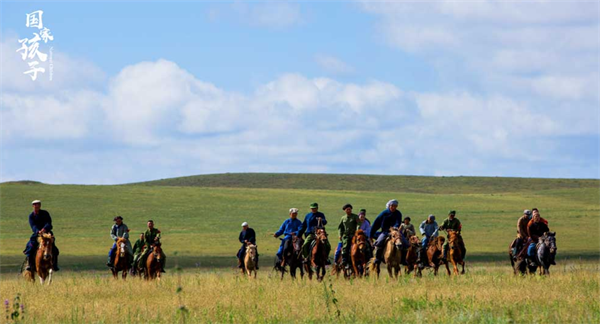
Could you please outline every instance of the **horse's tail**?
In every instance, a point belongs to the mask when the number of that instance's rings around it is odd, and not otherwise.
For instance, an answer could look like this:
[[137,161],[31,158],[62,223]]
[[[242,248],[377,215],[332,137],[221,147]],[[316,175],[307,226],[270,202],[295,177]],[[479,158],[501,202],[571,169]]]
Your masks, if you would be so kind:
[[367,266],[369,270],[370,273],[376,273],[376,266],[377,268],[375,257],[372,257],[368,262]]
[[26,271],[23,271],[23,277],[28,281],[34,281],[34,276],[33,271],[28,270],[24,270]]

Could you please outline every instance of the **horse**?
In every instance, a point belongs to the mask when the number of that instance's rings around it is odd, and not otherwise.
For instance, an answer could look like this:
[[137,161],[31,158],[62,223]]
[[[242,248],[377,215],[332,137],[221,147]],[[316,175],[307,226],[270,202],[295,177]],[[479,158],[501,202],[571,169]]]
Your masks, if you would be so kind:
[[126,245],[127,239],[123,238],[119,238],[116,243],[117,249],[115,259],[111,270],[115,279],[118,279],[118,273],[122,271],[122,279],[126,279],[130,266],[129,257],[127,252]]
[[452,230],[448,230],[449,250],[449,259],[453,266],[453,273],[457,275],[459,274],[457,264],[460,264],[462,267],[461,275],[465,273],[464,251],[465,252],[464,242],[461,235],[457,232]]
[[555,232],[545,232],[543,236],[539,238],[539,241],[536,247],[536,255],[534,261],[539,267],[540,275],[549,275],[549,269],[551,265],[556,264],[554,262],[557,250]]
[[[42,285],[47,281],[47,284],[50,285],[52,281],[53,267],[53,262],[54,258],[52,253],[54,241],[54,237],[49,233],[44,233],[38,235],[38,248],[36,254],[35,265],[35,269]],[[33,282],[33,270],[25,271],[24,276]]]
[[160,241],[151,245],[152,251],[148,256],[146,261],[145,278],[146,280],[157,279],[160,281],[161,277],[162,263],[164,254],[163,254]]
[[[451,275],[449,268],[448,263],[441,260],[441,257],[443,253],[443,245],[445,242],[445,238],[440,236],[433,238],[429,241],[426,252],[427,258],[427,263],[423,266],[431,267],[434,271],[434,275],[437,276],[438,270],[441,264],[443,263],[445,264],[448,275]],[[421,276],[422,267],[418,267],[418,276]]]
[[367,260],[366,261],[367,249],[367,237],[363,230],[358,229],[352,239],[351,251],[350,255],[352,263],[354,276],[362,277],[365,273]]
[[257,247],[256,245],[249,243],[247,243],[246,250],[244,258],[244,268],[242,271],[245,269],[246,272],[249,277],[252,277],[252,272],[254,273],[254,277],[255,279],[257,274],[256,267]]
[[326,253],[325,246],[328,239],[326,231],[322,228],[317,228],[315,235],[314,245],[311,250],[310,259],[310,263],[307,262],[305,265],[305,269],[308,274],[309,279],[313,280],[312,279],[313,272],[312,267],[316,268],[315,271],[317,276],[317,280],[320,281],[324,278],[325,272],[325,267],[328,255]]
[[[401,253],[402,249],[401,234],[396,228],[392,228],[390,232],[389,236],[386,241],[383,253],[384,257],[384,263],[386,263],[389,276],[396,279],[401,271],[401,260],[402,258]],[[369,271],[377,273],[377,278],[379,278],[380,270],[380,264],[375,259],[370,261],[370,267]]]
[[417,256],[417,251],[420,247],[421,243],[417,236],[413,235],[409,239],[409,246],[405,254],[405,274],[410,274],[414,270],[414,275],[416,278],[417,274],[418,263]]
[[302,238],[293,234],[292,239],[287,242],[284,246],[281,265],[278,269],[281,271],[281,278],[282,280],[286,271],[284,266],[288,265],[289,267],[290,276],[294,279],[296,278],[296,272],[298,268],[302,279],[304,275],[304,270],[302,266],[302,248],[303,242]]

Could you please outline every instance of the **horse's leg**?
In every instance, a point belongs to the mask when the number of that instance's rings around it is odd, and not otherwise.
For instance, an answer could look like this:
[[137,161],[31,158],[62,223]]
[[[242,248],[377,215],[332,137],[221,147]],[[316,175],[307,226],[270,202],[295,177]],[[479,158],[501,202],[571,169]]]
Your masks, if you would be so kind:
[[458,273],[458,269],[457,264],[455,260],[452,260],[453,269],[453,273],[454,275],[458,275],[459,271]]
[[52,281],[53,270],[51,267],[49,270],[48,280],[47,284],[50,285]]
[[447,272],[448,275],[451,276],[451,274],[448,263],[446,260],[445,265]]
[[461,264],[462,266],[461,274],[465,274],[465,261],[463,260]]

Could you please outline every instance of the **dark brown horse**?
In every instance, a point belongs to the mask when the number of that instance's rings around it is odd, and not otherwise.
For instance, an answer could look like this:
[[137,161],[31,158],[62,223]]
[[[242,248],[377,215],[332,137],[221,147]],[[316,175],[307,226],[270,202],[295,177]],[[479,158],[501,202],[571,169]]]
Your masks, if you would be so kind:
[[417,259],[417,251],[420,247],[421,243],[417,236],[413,235],[409,237],[409,246],[406,251],[405,258],[405,274],[410,274],[414,269],[414,275],[417,276],[417,270],[418,266]]
[[[437,275],[439,267],[443,264],[445,264],[448,275],[451,275],[449,268],[448,263],[441,260],[441,258],[443,251],[443,245],[445,242],[445,238],[440,236],[432,238],[429,242],[427,249],[427,263],[425,266],[433,268],[434,272],[434,275]],[[421,276],[421,268],[418,268],[418,276]]]
[[284,246],[281,265],[278,269],[281,273],[281,278],[282,280],[286,271],[285,266],[289,266],[289,273],[294,280],[296,277],[296,272],[299,268],[301,277],[302,279],[304,275],[304,270],[302,266],[303,257],[302,256],[302,249],[303,241],[301,237],[292,234],[292,239],[287,241]]
[[353,269],[353,275],[356,276],[361,277],[365,274],[367,259],[366,260],[367,250],[367,237],[363,230],[358,229],[352,239],[351,253],[350,256],[352,261]]
[[118,273],[122,271],[122,279],[126,279],[128,272],[130,268],[129,256],[126,247],[127,239],[123,238],[119,238],[116,243],[117,249],[115,259],[113,265],[111,269],[114,278],[117,279],[118,277]]
[[145,277],[147,280],[156,279],[160,280],[161,276],[162,264],[164,256],[161,246],[161,242],[157,242],[151,245],[152,251],[148,256],[146,262],[146,270]]
[[328,239],[327,234],[325,230],[321,228],[316,230],[314,247],[311,250],[310,259],[310,263],[305,263],[305,269],[308,274],[310,280],[312,278],[313,272],[312,267],[314,267],[316,272],[317,280],[321,281],[324,277],[325,273],[325,267],[327,259],[326,248],[326,243]]
[[464,274],[465,272],[464,252],[465,250],[464,242],[461,235],[457,231],[448,230],[449,250],[449,259],[453,266],[453,273],[457,276],[459,273],[457,266],[459,263],[462,267],[460,274]]

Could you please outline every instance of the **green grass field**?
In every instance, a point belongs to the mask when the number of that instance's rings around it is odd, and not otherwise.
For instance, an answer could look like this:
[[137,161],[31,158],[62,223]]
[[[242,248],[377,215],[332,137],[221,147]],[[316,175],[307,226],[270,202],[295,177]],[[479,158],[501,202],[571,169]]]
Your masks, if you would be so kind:
[[[32,301],[39,288],[26,285],[15,274],[23,258],[22,251],[30,234],[27,217],[31,210],[30,201],[40,198],[52,216],[63,270],[55,276],[56,299],[74,295],[76,300],[67,305],[68,313],[54,313],[47,322],[120,322],[114,313],[97,310],[118,307],[118,298],[141,294],[153,295],[140,305],[130,303],[119,307],[122,322],[171,322],[176,320],[175,275],[170,269],[164,281],[157,285],[128,281],[112,301],[109,294],[121,285],[107,280],[106,255],[112,243],[109,233],[114,215],[122,215],[133,236],[145,230],[146,220],[153,219],[163,234],[163,247],[169,258],[168,268],[175,264],[174,252],[178,252],[177,261],[185,270],[182,278],[190,321],[199,322],[454,322],[599,322],[598,260],[600,256],[600,180],[485,178],[386,177],[380,176],[243,174],[228,174],[174,179],[130,185],[105,186],[49,185],[30,183],[9,183],[0,185],[0,243],[1,298],[10,299],[19,291],[28,301],[32,322],[39,322],[43,312]],[[468,275],[458,279],[424,277],[416,280],[405,278],[396,284],[383,279],[378,282],[333,281],[343,318],[324,310],[324,287],[316,283],[280,283],[267,275],[279,242],[272,235],[286,218],[289,207],[300,208],[301,220],[313,201],[318,202],[329,221],[328,230],[333,233],[342,214],[341,206],[349,201],[356,209],[367,208],[367,218],[373,220],[391,198],[400,200],[399,209],[417,225],[431,212],[441,221],[450,209],[456,209],[463,226],[463,236],[468,249]],[[525,208],[538,207],[557,235],[558,264],[549,278],[513,278],[506,254],[508,245],[515,235],[517,219]],[[240,280],[233,272],[240,228],[242,221],[248,221],[256,231],[262,266],[257,282]],[[381,316],[369,317],[368,305],[360,305],[362,293],[370,301],[380,297],[383,307]],[[541,310],[531,310],[536,301],[527,291],[549,292]],[[166,310],[158,315],[145,312],[155,299],[152,292],[166,300],[158,307]],[[294,317],[286,317],[282,307],[290,307]],[[304,301],[304,290],[314,301]],[[259,300],[253,299],[251,291],[259,294]],[[292,307],[294,299],[303,300]]]

